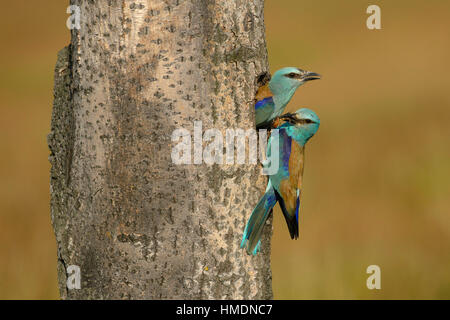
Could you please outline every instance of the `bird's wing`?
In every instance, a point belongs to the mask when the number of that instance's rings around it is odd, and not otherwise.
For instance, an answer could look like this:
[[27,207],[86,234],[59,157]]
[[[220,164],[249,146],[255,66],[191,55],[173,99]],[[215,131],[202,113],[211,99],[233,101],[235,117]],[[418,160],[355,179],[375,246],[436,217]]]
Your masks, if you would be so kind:
[[255,120],[257,127],[258,127],[265,122],[270,119],[271,116],[275,109],[275,105],[273,99],[273,95],[269,88],[268,83],[258,89],[255,98]]
[[304,148],[297,143],[289,136],[285,132],[285,130],[279,130],[280,144],[280,168],[276,174],[270,177],[273,185],[276,191],[277,199],[279,202],[288,226],[292,238],[298,238],[298,215],[300,203],[302,184],[304,153]]

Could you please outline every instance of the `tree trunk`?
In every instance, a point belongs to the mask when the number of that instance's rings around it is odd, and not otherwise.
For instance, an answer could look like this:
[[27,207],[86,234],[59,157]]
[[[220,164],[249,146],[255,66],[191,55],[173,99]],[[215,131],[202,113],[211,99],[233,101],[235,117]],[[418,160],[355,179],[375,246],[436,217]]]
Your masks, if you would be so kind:
[[[202,121],[203,129],[254,128],[253,100],[256,89],[255,78],[268,69],[263,16],[263,1],[162,0],[121,1],[117,0],[79,1],[70,3],[81,8],[81,30],[72,30],[71,44],[59,53],[55,73],[55,93],[51,132],[48,138],[51,152],[51,216],[57,240],[59,289],[62,299],[272,299],[270,260],[271,225],[267,227],[262,240],[262,251],[255,257],[246,255],[239,247],[245,223],[263,191],[266,179],[260,173],[260,165],[209,165],[205,164],[177,165],[172,162],[172,132],[179,127],[193,132],[193,121]],[[67,268],[72,265],[80,267],[81,289],[67,289]]]

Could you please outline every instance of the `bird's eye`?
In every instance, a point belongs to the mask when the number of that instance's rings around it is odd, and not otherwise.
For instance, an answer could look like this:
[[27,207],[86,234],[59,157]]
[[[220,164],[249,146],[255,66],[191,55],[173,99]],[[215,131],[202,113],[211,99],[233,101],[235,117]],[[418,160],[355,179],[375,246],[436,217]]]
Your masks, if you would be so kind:
[[298,75],[295,73],[290,73],[289,72],[288,77],[293,78],[294,78]]
[[309,119],[305,119],[305,121],[304,119],[305,123],[309,124],[313,122],[313,121]]

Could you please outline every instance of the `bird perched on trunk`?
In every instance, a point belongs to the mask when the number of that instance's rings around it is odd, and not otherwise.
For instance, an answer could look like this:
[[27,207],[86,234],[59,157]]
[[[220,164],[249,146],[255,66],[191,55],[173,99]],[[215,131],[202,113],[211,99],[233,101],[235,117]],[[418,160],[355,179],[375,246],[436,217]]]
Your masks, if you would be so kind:
[[261,234],[266,221],[278,201],[279,203],[287,224],[292,239],[297,239],[299,234],[298,229],[298,218],[302,188],[302,182],[304,159],[304,150],[306,142],[318,131],[320,120],[313,111],[306,108],[302,108],[293,113],[286,114],[279,117],[281,123],[274,129],[278,129],[278,149],[273,141],[277,137],[272,134],[269,140],[267,150],[267,158],[273,156],[274,152],[278,152],[278,169],[275,174],[269,176],[269,180],[265,193],[254,209],[249,219],[245,228],[241,244],[241,248],[246,248],[248,254],[256,255],[259,250]]
[[292,67],[286,67],[275,72],[269,82],[259,88],[256,94],[255,113],[255,120],[257,129],[268,129],[271,125],[272,120],[281,115],[289,101],[290,101],[296,90],[303,84],[308,81],[319,79],[321,77],[319,74]]

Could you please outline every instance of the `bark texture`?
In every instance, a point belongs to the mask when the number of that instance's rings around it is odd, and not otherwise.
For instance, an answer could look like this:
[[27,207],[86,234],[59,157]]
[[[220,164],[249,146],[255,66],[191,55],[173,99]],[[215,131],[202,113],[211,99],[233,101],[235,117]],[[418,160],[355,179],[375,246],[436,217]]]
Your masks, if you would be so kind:
[[[71,1],[81,9],[81,30],[72,30],[71,44],[59,53],[55,73],[55,92],[51,131],[48,138],[51,164],[51,216],[57,241],[59,286],[62,299],[272,299],[270,260],[271,225],[267,227],[262,242],[262,251],[255,257],[247,256],[239,246],[245,223],[264,189],[265,179],[260,173],[260,165],[174,165],[171,160],[171,133],[178,128],[185,128],[193,132],[193,120],[202,120],[204,129],[249,128],[254,126],[253,100],[256,89],[255,78],[268,70],[263,17],[263,1],[161,0],[122,1],[116,0],[80,1]],[[81,289],[68,290],[66,269],[70,265],[78,265],[81,271]]]

